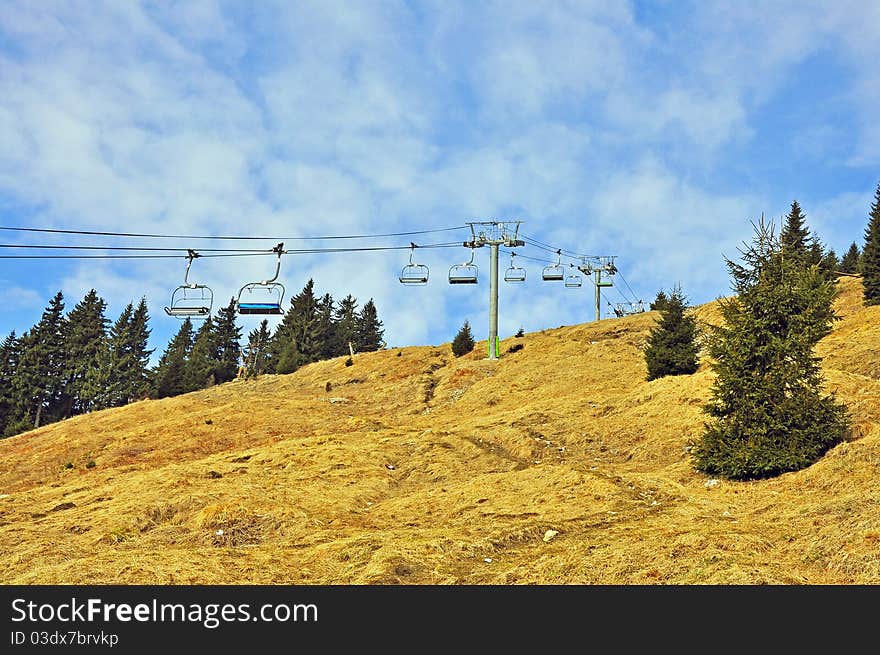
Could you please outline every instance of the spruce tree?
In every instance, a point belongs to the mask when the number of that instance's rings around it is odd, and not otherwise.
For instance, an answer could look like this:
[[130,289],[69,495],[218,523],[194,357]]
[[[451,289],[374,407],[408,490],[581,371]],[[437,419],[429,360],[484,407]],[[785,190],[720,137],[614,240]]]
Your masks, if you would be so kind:
[[840,261],[839,269],[842,273],[855,274],[859,272],[859,266],[860,252],[857,245],[854,241]]
[[816,343],[832,329],[835,284],[814,267],[801,266],[786,251],[762,218],[752,245],[746,244],[742,264],[727,260],[736,296],[720,303],[725,325],[713,327],[709,341],[709,352],[716,375],[710,403],[704,409],[713,419],[692,451],[695,467],[702,472],[734,479],[764,478],[807,467],[847,435],[848,425],[845,408],[821,391],[820,359],[813,354]]
[[310,278],[303,290],[291,299],[291,304],[282,321],[277,328],[270,345],[270,352],[274,361],[274,368],[276,373],[291,373],[301,366],[316,359],[316,334],[318,326],[317,300],[314,293],[314,282]]
[[65,416],[91,411],[101,390],[95,386],[95,371],[101,368],[103,354],[106,346],[108,320],[105,316],[106,303],[92,288],[67,316],[67,328],[65,338],[65,348],[67,356],[64,378]]
[[334,318],[335,308],[334,300],[328,292],[322,297],[317,306],[317,322],[315,331],[316,353],[317,359],[328,359],[336,356],[335,348],[336,338],[336,327]]
[[193,346],[193,331],[190,319],[186,318],[177,332],[170,342],[161,357],[155,371],[155,393],[158,398],[173,397],[186,392],[186,384],[185,380],[186,364]]
[[64,347],[66,320],[63,314],[64,309],[63,296],[59,290],[44,311],[40,320],[28,333],[27,338],[21,341],[22,351],[13,382],[13,387],[16,398],[18,417],[20,421],[32,421],[32,428],[59,419],[59,407],[67,358]]
[[686,299],[680,287],[675,286],[667,298],[657,323],[650,333],[644,352],[647,369],[647,380],[652,380],[669,375],[684,375],[696,372],[699,365],[696,339],[698,331],[696,319],[686,313],[687,308]]
[[474,340],[468,320],[466,320],[451,343],[451,348],[453,353],[456,357],[460,357],[472,351],[475,346]]
[[247,345],[243,354],[248,377],[255,377],[269,370],[270,358],[271,356],[268,348],[271,338],[271,334],[268,328],[268,319],[263,319],[258,327],[251,331],[248,335]]
[[133,314],[130,335],[130,347],[132,367],[128,377],[129,402],[141,399],[149,393],[150,384],[149,367],[149,361],[154,349],[148,349],[150,332],[148,308],[145,298],[141,298]]
[[863,278],[865,305],[880,305],[880,184],[878,184],[865,233],[865,244],[862,250],[861,270]]
[[378,313],[372,298],[366,302],[357,318],[356,325],[356,348],[358,352],[372,352],[381,349],[385,344],[383,339],[384,333],[383,324],[378,317]]
[[215,368],[217,363],[218,353],[217,341],[212,318],[208,317],[200,327],[195,336],[191,352],[185,366],[184,377],[184,385],[187,392],[199,390],[211,386],[215,383]]
[[218,310],[214,324],[214,334],[217,357],[214,370],[214,379],[217,384],[229,381],[235,378],[241,353],[240,342],[242,331],[236,322],[237,315],[235,305],[235,298],[231,298],[229,305]]
[[654,310],[661,311],[667,307],[669,300],[664,290],[660,289],[657,294],[654,301],[650,303],[650,310]]
[[15,417],[15,398],[13,392],[13,382],[19,359],[19,341],[16,337],[14,330],[0,344],[0,436],[3,436],[7,426]]
[[114,407],[124,405],[127,401],[125,374],[131,367],[128,361],[130,357],[129,350],[129,336],[134,309],[132,303],[128,303],[114,323],[109,327],[107,345],[103,358],[100,378],[101,390],[96,403],[99,408]]
[[836,253],[832,248],[828,248],[828,250],[824,252],[823,256],[819,264],[820,269],[829,279],[834,278],[835,274],[840,270],[840,262],[837,257]]
[[335,323],[334,356],[349,355],[350,353],[349,344],[355,345],[357,338],[358,313],[357,308],[358,304],[356,298],[349,294],[339,302],[338,307],[335,313]]
[[784,256],[804,264],[811,256],[815,258],[817,254],[815,250],[816,242],[811,240],[809,228],[805,225],[805,216],[797,200],[792,202],[789,214],[785,218],[785,222],[779,239]]

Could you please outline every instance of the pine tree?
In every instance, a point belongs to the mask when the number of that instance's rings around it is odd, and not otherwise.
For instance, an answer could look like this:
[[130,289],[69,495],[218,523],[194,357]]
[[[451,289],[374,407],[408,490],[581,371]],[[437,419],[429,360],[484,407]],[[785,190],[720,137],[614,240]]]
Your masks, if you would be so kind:
[[91,411],[101,390],[95,386],[95,373],[101,366],[103,353],[107,346],[107,336],[106,332],[109,321],[105,316],[106,302],[98,296],[92,288],[67,316],[67,328],[65,338],[65,347],[67,358],[64,375],[64,416]]
[[148,394],[150,387],[149,358],[153,351],[147,348],[150,331],[148,326],[149,318],[146,302],[142,297],[135,309],[130,302],[109,330],[108,345],[104,358],[102,377],[106,382],[104,391],[98,401],[100,407],[112,407],[121,406],[140,399]]
[[193,331],[190,319],[186,318],[177,333],[171,340],[160,359],[155,372],[155,393],[158,398],[173,397],[186,392],[185,374],[187,361],[193,346]]
[[880,304],[880,184],[878,184],[865,233],[865,244],[862,250],[861,272],[863,277],[865,305],[875,305]]
[[848,430],[846,410],[830,396],[822,396],[820,361],[813,353],[816,342],[831,331],[835,285],[815,267],[804,267],[785,252],[772,230],[762,219],[752,245],[743,250],[743,265],[727,260],[737,296],[721,303],[724,326],[713,327],[708,346],[716,375],[711,401],[704,409],[714,419],[692,451],[695,467],[700,471],[735,479],[764,478],[807,467],[843,438]]
[[242,333],[241,329],[236,322],[235,298],[232,298],[228,306],[218,310],[214,325],[214,332],[217,358],[214,370],[214,378],[217,384],[229,381],[235,378],[241,353],[240,341]]
[[17,405],[17,417],[19,421],[32,421],[32,428],[59,419],[59,405],[64,379],[64,371],[67,359],[64,349],[64,338],[66,327],[66,320],[63,314],[64,309],[63,296],[60,290],[50,302],[39,321],[21,342],[22,351],[13,382],[13,387]]
[[383,340],[384,331],[382,321],[379,320],[377,310],[372,298],[366,302],[357,318],[356,325],[356,349],[360,352],[372,352],[381,349],[385,344]]
[[788,257],[803,264],[810,260],[812,250],[812,257],[816,256],[815,248],[816,242],[811,240],[810,232],[805,223],[805,216],[798,202],[794,200],[789,213],[785,218],[785,223],[780,236],[781,247],[785,257]]
[[16,337],[14,330],[0,344],[0,436],[4,435],[5,430],[10,421],[14,419],[15,403],[15,398],[13,394],[13,382],[19,359],[19,341]]
[[451,346],[453,354],[458,358],[474,350],[475,344],[469,323],[466,319],[465,321],[453,340]]
[[350,354],[349,343],[353,348],[357,340],[358,306],[356,298],[349,294],[339,302],[335,315],[335,333],[334,356],[346,355]]
[[860,252],[857,245],[854,241],[840,261],[839,270],[843,273],[854,274],[858,273],[859,267]]
[[659,320],[649,335],[644,352],[648,372],[647,380],[652,380],[669,375],[684,375],[696,372],[699,365],[696,339],[698,331],[696,320],[693,316],[686,314],[686,299],[679,285],[675,286],[667,297],[664,308],[660,310]]

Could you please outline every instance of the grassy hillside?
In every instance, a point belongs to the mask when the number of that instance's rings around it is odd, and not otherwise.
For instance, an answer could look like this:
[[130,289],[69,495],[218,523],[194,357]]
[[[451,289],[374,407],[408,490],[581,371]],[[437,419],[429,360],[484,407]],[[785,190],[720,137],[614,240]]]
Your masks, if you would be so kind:
[[[656,312],[545,331],[502,341],[502,353],[517,342],[525,348],[494,363],[483,360],[485,341],[469,357],[454,359],[448,344],[357,355],[354,366],[344,367],[344,358],[313,364],[291,375],[234,382],[172,399],[150,401],[79,417],[0,442],[0,579],[5,583],[320,583],[445,584],[594,583],[627,584],[879,583],[880,567],[880,307],[863,308],[859,280],[844,277],[837,306],[842,319],[820,346],[828,388],[850,407],[856,427],[852,441],[839,445],[811,468],[764,482],[712,482],[689,466],[688,441],[699,436],[712,375],[704,366],[694,375],[646,382],[641,350]],[[698,308],[702,320],[718,320],[716,306]]]

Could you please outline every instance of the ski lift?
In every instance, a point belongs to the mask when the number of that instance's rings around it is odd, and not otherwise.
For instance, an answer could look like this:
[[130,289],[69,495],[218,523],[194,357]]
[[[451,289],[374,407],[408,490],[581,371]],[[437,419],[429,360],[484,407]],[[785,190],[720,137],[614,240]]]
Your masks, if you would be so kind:
[[[582,285],[582,277],[572,271],[570,274],[565,277],[564,286],[567,288],[580,288]],[[574,265],[570,264],[570,268],[574,269]]]
[[417,248],[415,244],[411,242],[411,251],[409,264],[405,265],[400,273],[399,280],[402,284],[411,285],[423,285],[427,284],[429,275],[429,270],[427,266],[423,264],[417,264],[413,262],[414,249]]
[[167,315],[178,318],[185,318],[206,319],[210,314],[213,302],[213,291],[207,286],[189,282],[188,277],[193,260],[201,255],[189,248],[188,252],[184,283],[173,291],[170,304],[163,309]]
[[542,274],[542,279],[545,281],[562,281],[564,278],[564,270],[560,263],[561,259],[561,250],[557,250],[557,261],[553,264],[544,267]]
[[448,279],[450,284],[477,284],[478,267],[474,262],[474,252],[472,248],[471,256],[469,261],[461,264],[457,264],[450,267]]
[[515,252],[511,251],[511,255],[510,266],[505,273],[504,280],[509,283],[521,283],[526,281],[526,272],[524,268],[516,267],[514,263]]
[[281,305],[285,290],[284,286],[276,281],[280,271],[281,256],[283,251],[283,243],[279,243],[273,250],[277,256],[276,271],[274,276],[269,280],[247,283],[240,289],[236,303],[239,315],[279,315],[283,313]]

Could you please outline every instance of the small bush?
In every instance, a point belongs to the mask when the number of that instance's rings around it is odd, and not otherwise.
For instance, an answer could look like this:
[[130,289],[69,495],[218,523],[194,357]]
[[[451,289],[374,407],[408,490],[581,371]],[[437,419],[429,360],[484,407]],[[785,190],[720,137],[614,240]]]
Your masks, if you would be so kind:
[[475,344],[468,321],[466,320],[452,342],[451,346],[453,354],[457,357],[460,357],[474,350]]
[[512,345],[508,348],[507,353],[514,353],[520,351],[524,349],[524,345],[520,343]]
[[346,367],[349,367],[353,365],[353,359],[350,357],[348,357],[344,363]]
[[86,465],[86,468],[93,468],[96,466],[96,462],[94,460],[90,460]]
[[518,331],[514,334],[515,338],[520,338],[524,337],[524,331],[523,327],[520,327]]
[[65,469],[70,469],[74,468],[74,466],[72,462],[67,462],[64,466]]
[[329,381],[327,381],[325,385],[325,392],[330,392],[332,389],[333,384]]

